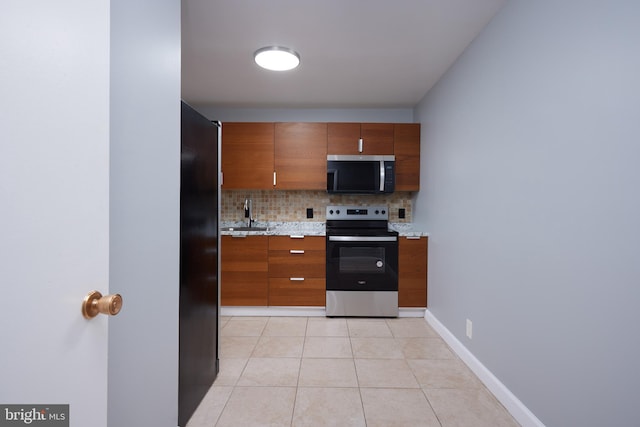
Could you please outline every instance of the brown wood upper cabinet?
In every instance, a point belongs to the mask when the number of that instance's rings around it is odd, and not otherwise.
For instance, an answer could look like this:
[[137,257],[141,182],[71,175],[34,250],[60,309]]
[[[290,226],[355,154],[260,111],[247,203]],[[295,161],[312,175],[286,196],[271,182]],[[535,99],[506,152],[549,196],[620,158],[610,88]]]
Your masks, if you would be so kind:
[[274,183],[274,123],[260,123],[256,122],[248,123],[229,122],[222,125],[222,189],[273,189]]
[[327,153],[331,155],[390,155],[394,154],[394,124],[388,123],[328,123]]
[[418,191],[420,188],[420,123],[410,123],[408,124],[394,124],[394,152],[396,160],[396,176],[395,191]]
[[418,191],[420,187],[420,124],[366,123],[302,123],[294,122],[272,123],[250,122],[228,122],[222,124],[222,189],[271,189],[294,190],[326,190],[326,154],[351,155],[396,155],[396,191]]
[[321,190],[326,189],[327,149],[327,123],[300,123],[292,122],[290,123],[275,123],[275,168],[276,176],[275,189],[310,190]]

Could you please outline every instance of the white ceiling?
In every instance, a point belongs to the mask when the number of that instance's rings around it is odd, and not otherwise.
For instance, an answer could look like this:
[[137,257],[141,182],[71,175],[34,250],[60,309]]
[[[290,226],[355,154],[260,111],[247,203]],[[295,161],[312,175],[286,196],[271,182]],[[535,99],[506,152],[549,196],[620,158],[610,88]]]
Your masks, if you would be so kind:
[[[414,107],[496,13],[507,0],[182,0],[182,98],[192,104],[243,107],[357,107],[375,108]],[[267,45],[279,45],[295,49],[301,56],[301,65],[293,71],[277,72],[262,70],[253,62],[253,52]]]

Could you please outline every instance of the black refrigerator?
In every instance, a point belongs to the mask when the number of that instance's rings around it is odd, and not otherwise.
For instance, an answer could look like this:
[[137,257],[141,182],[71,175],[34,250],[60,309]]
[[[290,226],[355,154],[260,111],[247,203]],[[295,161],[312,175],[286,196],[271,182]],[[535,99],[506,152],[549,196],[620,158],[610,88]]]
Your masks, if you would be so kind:
[[180,204],[180,281],[179,304],[179,392],[178,425],[184,427],[215,379],[219,370],[218,341],[219,295],[219,228],[218,224],[219,216],[219,123],[210,121],[183,101],[181,107],[181,171]]

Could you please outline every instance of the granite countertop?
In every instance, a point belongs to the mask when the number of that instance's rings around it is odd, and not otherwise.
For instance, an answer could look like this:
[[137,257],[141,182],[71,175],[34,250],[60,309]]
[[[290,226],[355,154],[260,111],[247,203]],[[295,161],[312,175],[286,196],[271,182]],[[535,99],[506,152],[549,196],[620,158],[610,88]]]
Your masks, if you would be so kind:
[[416,229],[413,223],[389,223],[389,228],[394,231],[398,231],[400,236],[415,237],[420,237],[429,236],[428,232],[418,229]]
[[246,227],[246,224],[241,222],[221,222],[221,235],[293,235],[316,236],[325,236],[325,222],[256,222],[251,226],[257,228],[261,228],[264,230],[245,230],[241,231],[235,230],[225,230],[223,228]]
[[[246,227],[246,224],[241,222],[221,222],[221,235],[293,235],[316,236],[326,236],[325,226],[325,222],[256,222],[251,226],[257,228],[262,228],[262,230],[224,230],[225,228]],[[409,223],[388,223],[391,230],[398,231],[400,236],[419,237],[424,236],[428,236],[427,232],[415,229],[413,224]]]

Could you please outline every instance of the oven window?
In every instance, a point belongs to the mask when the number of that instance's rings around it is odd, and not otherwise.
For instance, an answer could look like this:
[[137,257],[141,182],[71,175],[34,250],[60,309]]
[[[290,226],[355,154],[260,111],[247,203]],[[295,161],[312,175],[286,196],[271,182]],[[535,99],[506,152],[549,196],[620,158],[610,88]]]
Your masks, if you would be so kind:
[[382,274],[386,272],[385,251],[385,247],[339,247],[339,269],[340,273],[378,273]]

